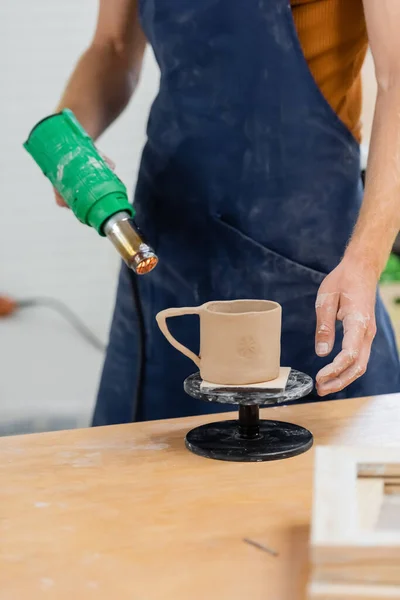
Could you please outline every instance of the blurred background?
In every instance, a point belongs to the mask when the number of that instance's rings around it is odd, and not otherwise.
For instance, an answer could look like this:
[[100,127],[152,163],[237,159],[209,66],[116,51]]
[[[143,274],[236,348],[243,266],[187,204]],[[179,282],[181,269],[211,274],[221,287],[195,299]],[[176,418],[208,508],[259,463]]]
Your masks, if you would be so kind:
[[[22,146],[31,128],[39,119],[53,111],[78,56],[89,43],[96,20],[97,0],[69,0],[65,2],[49,0],[0,0],[1,143],[0,148],[0,294],[21,300],[46,297],[60,300],[79,317],[105,346],[112,312],[119,263],[117,255],[109,243],[104,243],[93,230],[79,225],[66,209],[60,209],[55,204],[50,186]],[[103,352],[91,345],[56,311],[39,305],[24,308],[7,318],[0,318],[0,435],[16,433],[88,426],[90,420],[103,360]],[[98,148],[116,162],[118,174],[132,193],[145,136],[147,115],[157,89],[159,74],[152,53],[147,50],[142,78],[134,99],[124,114],[98,143]],[[372,62],[369,55],[364,68],[364,135],[363,156],[366,161],[376,90]],[[397,284],[391,283],[384,288],[388,306],[397,320]]]

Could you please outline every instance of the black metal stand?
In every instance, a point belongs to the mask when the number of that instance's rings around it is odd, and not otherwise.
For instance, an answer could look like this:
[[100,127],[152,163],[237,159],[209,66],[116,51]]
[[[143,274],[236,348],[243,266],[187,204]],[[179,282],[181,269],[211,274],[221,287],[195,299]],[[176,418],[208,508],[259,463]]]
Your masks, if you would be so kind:
[[184,388],[189,395],[208,401],[233,404],[239,404],[238,420],[222,421],[203,425],[192,430],[186,435],[186,447],[194,453],[204,457],[228,461],[251,462],[267,461],[288,458],[306,452],[313,445],[313,435],[306,429],[294,424],[270,420],[260,420],[259,407],[265,405],[274,406],[301,398],[310,393],[313,387],[312,379],[303,373],[292,371],[285,391],[260,390],[255,388],[243,389],[211,388],[201,389],[201,379],[198,373],[185,380]]
[[255,405],[239,405],[239,429],[241,436],[247,439],[256,439],[260,434],[259,406]]

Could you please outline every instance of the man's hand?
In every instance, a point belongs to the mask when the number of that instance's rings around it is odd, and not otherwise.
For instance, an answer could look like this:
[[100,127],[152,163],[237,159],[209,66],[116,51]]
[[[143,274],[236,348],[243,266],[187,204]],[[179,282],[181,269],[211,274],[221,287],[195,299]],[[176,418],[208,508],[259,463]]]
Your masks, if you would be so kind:
[[[55,196],[56,204],[61,207],[65,207],[68,208],[68,206],[62,197],[54,187],[53,189]],[[103,159],[111,169],[113,171],[114,171],[116,166],[114,162],[106,156],[103,154],[99,152],[99,153]]]
[[[67,107],[72,110],[78,120],[91,137],[95,141],[121,113],[126,108],[139,80],[146,43],[146,38],[141,28],[139,14],[139,0],[99,0],[99,6],[96,30],[91,44],[80,58],[69,80],[66,88],[57,108],[57,112]],[[55,191],[56,203],[60,206],[67,207],[61,196]],[[111,167],[111,161],[106,160]]]
[[317,391],[322,396],[340,391],[362,375],[366,370],[376,329],[374,312],[378,279],[388,259],[393,243],[400,228],[399,198],[400,194],[400,163],[399,158],[400,136],[400,62],[398,58],[400,51],[400,0],[363,0],[370,45],[374,59],[378,90],[366,178],[365,193],[358,219],[343,259],[339,266],[322,282],[316,302],[317,320],[316,351],[319,356],[327,356],[333,349],[336,319],[342,321],[344,332],[342,350],[334,360],[317,374]]
[[333,362],[324,367],[317,375],[316,379],[318,395],[322,396],[340,391],[361,376],[366,370],[370,354],[372,342],[376,333],[375,316],[375,306],[378,277],[376,270],[371,265],[356,261],[351,258],[345,257],[342,261],[325,279],[320,287],[316,302],[317,325],[316,332],[316,353],[320,356],[327,356],[332,350],[335,339],[335,328],[336,320],[342,321],[344,334],[341,352],[334,358]]

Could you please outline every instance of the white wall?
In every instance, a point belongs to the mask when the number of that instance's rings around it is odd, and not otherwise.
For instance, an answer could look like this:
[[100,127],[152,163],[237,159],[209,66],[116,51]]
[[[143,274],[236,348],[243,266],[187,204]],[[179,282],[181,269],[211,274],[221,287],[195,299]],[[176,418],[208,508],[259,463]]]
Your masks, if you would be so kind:
[[374,112],[377,91],[377,87],[372,56],[370,52],[368,52],[363,69],[363,113],[362,117],[363,127],[363,140],[362,147],[364,151],[364,157],[366,161],[368,147],[371,135],[371,130]]
[[[99,337],[106,339],[112,309],[118,262],[113,249],[93,232],[75,221],[68,212],[55,206],[50,187],[32,160],[22,149],[22,144],[34,122],[52,111],[76,59],[90,39],[96,16],[97,0],[69,0],[65,2],[54,0],[0,0],[0,70],[1,82],[0,105],[1,132],[0,153],[0,292],[21,298],[48,295],[62,299],[83,318]],[[41,308],[17,314],[14,318],[0,321],[0,424],[36,417],[35,427],[56,427],[48,421],[53,417],[77,419],[78,424],[87,424],[93,406],[103,356],[91,348],[59,317]],[[145,139],[145,124],[150,104],[157,88],[158,72],[152,55],[148,52],[141,84],[134,100],[126,112],[99,143],[100,148],[116,161],[118,173],[132,190],[141,149]],[[364,122],[365,140],[368,141],[374,90],[371,63],[368,59],[365,70],[367,85]]]
[[[0,143],[0,293],[22,298],[47,295],[61,299],[80,315],[99,337],[106,340],[112,309],[118,265],[117,257],[107,241],[76,221],[67,210],[55,207],[50,186],[27,153],[22,149],[22,144],[35,122],[53,110],[74,63],[91,38],[96,18],[97,0],[69,0],[65,2],[54,0],[0,0],[0,70],[1,82],[0,105],[1,132]],[[93,406],[103,357],[78,336],[61,318],[44,309],[34,309],[17,314],[14,318],[0,320],[0,424],[29,419],[35,414],[38,427],[53,427],[48,421],[53,416],[78,418],[78,423],[87,424]],[[141,149],[144,142],[146,117],[158,84],[158,71],[152,56],[147,53],[143,79],[135,98],[124,115],[99,142],[99,147],[116,161],[118,173],[132,191]]]

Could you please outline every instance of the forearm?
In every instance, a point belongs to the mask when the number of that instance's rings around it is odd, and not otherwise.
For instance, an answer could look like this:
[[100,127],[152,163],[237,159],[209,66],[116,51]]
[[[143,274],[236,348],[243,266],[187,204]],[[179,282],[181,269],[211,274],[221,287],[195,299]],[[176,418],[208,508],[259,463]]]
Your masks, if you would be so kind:
[[396,236],[400,228],[400,82],[380,89],[378,93],[371,140],[364,198],[359,216],[350,242],[346,252],[346,256],[371,265],[378,278],[384,268]]
[[94,139],[100,136],[105,130],[121,113],[127,105],[134,91],[139,77],[141,65],[141,56],[132,64],[125,60],[123,55],[119,55],[111,42],[110,44],[94,44],[83,54],[70,78],[66,88],[58,105],[57,110],[68,108],[72,110],[82,125]]

